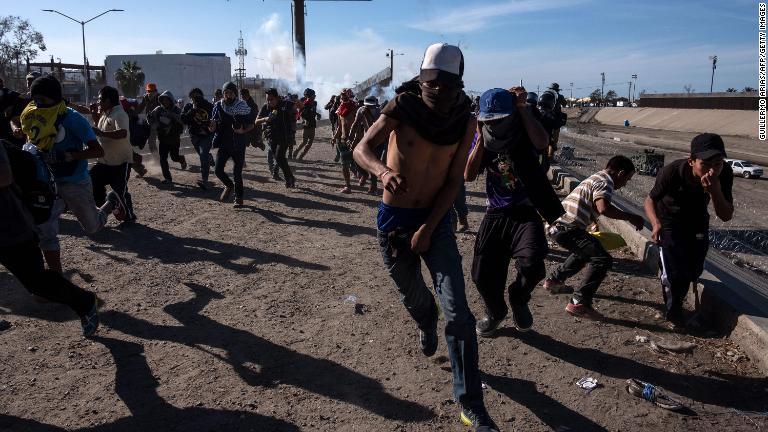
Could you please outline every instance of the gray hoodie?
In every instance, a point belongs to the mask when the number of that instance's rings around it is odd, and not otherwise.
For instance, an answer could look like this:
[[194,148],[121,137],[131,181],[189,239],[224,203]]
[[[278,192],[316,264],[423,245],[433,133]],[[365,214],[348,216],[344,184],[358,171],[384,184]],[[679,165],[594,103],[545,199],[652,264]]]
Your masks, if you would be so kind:
[[[181,110],[176,106],[173,94],[169,91],[163,91],[158,97],[158,101],[160,105],[156,107],[153,111],[148,114],[148,119],[151,124],[156,124],[160,135],[166,135],[177,132],[180,134],[183,129],[183,125],[181,117]],[[170,109],[166,109],[162,104],[162,99],[167,99],[170,103]]]

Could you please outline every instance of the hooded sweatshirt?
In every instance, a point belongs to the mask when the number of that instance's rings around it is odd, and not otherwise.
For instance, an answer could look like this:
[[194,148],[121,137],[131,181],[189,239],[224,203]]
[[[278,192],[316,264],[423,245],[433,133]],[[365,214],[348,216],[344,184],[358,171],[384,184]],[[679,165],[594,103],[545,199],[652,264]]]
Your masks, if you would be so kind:
[[158,100],[167,99],[171,104],[170,109],[165,108],[162,103],[148,114],[149,122],[157,125],[158,137],[160,139],[178,142],[183,129],[183,124],[181,118],[181,110],[176,106],[173,94],[169,91],[165,91],[158,96]]

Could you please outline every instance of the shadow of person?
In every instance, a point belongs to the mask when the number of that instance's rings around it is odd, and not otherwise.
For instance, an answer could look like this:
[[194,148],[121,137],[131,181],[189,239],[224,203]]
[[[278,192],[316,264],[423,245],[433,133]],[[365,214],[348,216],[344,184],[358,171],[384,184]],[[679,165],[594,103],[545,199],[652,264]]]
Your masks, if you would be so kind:
[[373,237],[376,235],[376,231],[373,227],[355,225],[342,222],[309,219],[297,216],[289,215],[272,210],[264,209],[249,205],[244,205],[242,208],[259,214],[272,223],[299,226],[322,229],[331,229],[343,236],[367,235]]
[[[389,419],[401,421],[423,421],[434,417],[432,410],[413,402],[400,400],[386,393],[379,382],[327,359],[320,359],[299,353],[240,329],[222,324],[202,314],[202,310],[214,299],[222,299],[222,295],[202,285],[186,283],[195,296],[187,300],[165,306],[163,310],[183,325],[159,325],[116,311],[105,312],[102,316],[102,321],[112,328],[135,337],[179,343],[203,351],[229,364],[248,385],[270,387],[279,383],[299,387],[316,394],[355,405]],[[219,355],[206,347],[218,348],[226,353]],[[252,363],[259,366],[258,372],[249,367]]]
[[40,303],[34,299],[33,295],[23,287],[17,279],[9,273],[0,273],[0,287],[4,287],[0,299],[0,316],[7,315],[16,315],[21,316],[54,322],[63,322],[77,319],[77,315],[69,308],[63,304],[53,303]]
[[170,404],[160,397],[156,389],[158,385],[146,360],[143,346],[137,343],[102,337],[94,337],[94,341],[104,344],[109,350],[114,359],[116,367],[115,382],[115,391],[131,413],[131,417],[124,418],[102,428],[106,431],[143,431],[177,430],[184,431],[243,430],[276,431],[298,431],[299,427],[281,420],[245,411],[220,410],[201,407],[178,408]]
[[221,410],[202,407],[179,408],[170,404],[160,397],[156,389],[158,385],[146,360],[143,346],[137,343],[97,336],[91,340],[103,344],[109,350],[115,361],[115,391],[132,415],[105,424],[77,429],[66,429],[29,419],[0,414],[0,430],[7,431],[46,432],[60,431],[81,432],[189,431],[234,431],[245,430],[291,432],[301,430],[293,424],[277,419],[246,411]]
[[762,378],[742,377],[732,376],[729,380],[671,372],[664,369],[650,366],[631,359],[621,357],[594,349],[570,345],[549,336],[530,331],[525,333],[518,333],[517,338],[523,343],[578,367],[617,379],[636,378],[653,384],[671,392],[702,403],[748,411],[765,409],[764,390],[766,379]]
[[[92,243],[85,247],[90,250],[102,254],[116,261],[131,264],[135,261],[118,256],[114,251],[134,253],[139,260],[157,260],[165,264],[174,264],[207,261],[241,274],[253,272],[256,266],[271,263],[282,264],[291,267],[320,271],[330,270],[328,266],[305,261],[278,253],[262,251],[244,246],[202,238],[177,236],[170,233],[139,224],[133,224],[125,229],[100,231],[91,237],[100,243]],[[79,229],[78,223],[65,219],[61,219],[62,232]],[[250,262],[241,263],[244,257]]]
[[605,431],[606,429],[578,412],[570,409],[551,397],[538,391],[535,383],[527,380],[492,375],[484,373],[484,380],[491,387],[528,409],[543,422],[553,430],[560,430],[563,426],[575,431]]

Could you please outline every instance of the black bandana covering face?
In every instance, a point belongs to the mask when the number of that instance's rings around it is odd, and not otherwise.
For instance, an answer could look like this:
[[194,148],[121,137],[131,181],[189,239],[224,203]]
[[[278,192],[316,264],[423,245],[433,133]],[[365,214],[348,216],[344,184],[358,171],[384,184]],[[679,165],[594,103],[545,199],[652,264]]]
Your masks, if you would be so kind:
[[423,101],[430,109],[443,116],[447,116],[458,100],[461,88],[457,87],[441,87],[436,89],[428,86],[422,83],[421,88],[421,93]]

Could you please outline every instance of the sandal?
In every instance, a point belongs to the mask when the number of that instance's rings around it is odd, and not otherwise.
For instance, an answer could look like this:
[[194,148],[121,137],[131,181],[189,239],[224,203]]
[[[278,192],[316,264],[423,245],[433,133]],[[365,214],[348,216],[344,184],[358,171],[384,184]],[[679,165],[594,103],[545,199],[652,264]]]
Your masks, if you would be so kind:
[[673,399],[664,393],[662,389],[651,384],[637,379],[628,379],[626,389],[628,393],[634,396],[642,398],[661,408],[673,411],[683,410],[686,407],[680,402]]

